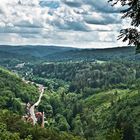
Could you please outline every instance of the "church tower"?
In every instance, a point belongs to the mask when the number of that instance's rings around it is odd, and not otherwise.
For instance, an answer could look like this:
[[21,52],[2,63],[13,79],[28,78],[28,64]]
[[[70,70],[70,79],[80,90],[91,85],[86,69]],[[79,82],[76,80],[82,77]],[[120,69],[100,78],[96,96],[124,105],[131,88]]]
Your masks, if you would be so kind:
[[41,127],[44,128],[44,111],[42,114],[42,122]]

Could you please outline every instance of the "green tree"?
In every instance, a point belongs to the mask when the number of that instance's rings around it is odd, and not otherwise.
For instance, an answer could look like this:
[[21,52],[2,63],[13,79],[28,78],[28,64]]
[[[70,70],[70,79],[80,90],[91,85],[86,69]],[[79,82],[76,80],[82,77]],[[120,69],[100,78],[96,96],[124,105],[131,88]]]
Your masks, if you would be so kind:
[[84,135],[83,128],[81,120],[80,115],[77,115],[75,119],[73,120],[73,124],[74,130],[73,131],[75,134],[83,136]]
[[106,139],[107,140],[122,140],[123,138],[122,139],[122,134],[120,130],[114,129],[113,129],[107,134]]
[[20,138],[18,133],[12,133],[8,131],[7,130],[6,124],[2,123],[0,123],[0,140],[20,140]]
[[71,128],[70,127],[65,117],[61,115],[58,114],[56,117],[56,121],[58,122],[58,126],[59,130],[63,131],[67,131]]
[[140,50],[140,32],[138,28],[139,28],[140,22],[140,1],[138,0],[109,0],[109,2],[113,2],[113,5],[118,4],[116,3],[121,2],[122,7],[124,7],[124,10],[120,11],[123,13],[122,19],[129,18],[131,19],[131,26],[133,26],[133,28],[128,28],[120,30],[120,34],[118,39],[119,39],[123,38],[123,42],[128,41],[129,43],[127,44],[131,45],[131,44],[136,46],[137,48],[138,53]]

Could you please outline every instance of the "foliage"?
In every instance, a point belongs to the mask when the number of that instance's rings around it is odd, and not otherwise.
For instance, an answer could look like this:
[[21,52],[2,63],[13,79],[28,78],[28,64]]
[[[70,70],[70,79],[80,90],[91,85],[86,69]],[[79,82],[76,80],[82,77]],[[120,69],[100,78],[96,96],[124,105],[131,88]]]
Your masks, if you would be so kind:
[[123,61],[100,62],[59,62],[46,64],[42,63],[28,67],[30,73],[27,75],[31,81],[34,81],[42,84],[47,87],[43,96],[41,102],[36,110],[45,112],[45,128],[43,129],[37,125],[34,127],[29,124],[22,121],[20,114],[24,114],[25,103],[29,101],[35,102],[38,96],[37,90],[35,86],[25,83],[18,77],[14,74],[1,68],[0,71],[0,92],[1,96],[0,101],[0,107],[1,111],[0,118],[0,130],[1,136],[5,136],[9,139],[37,140],[39,139],[44,140],[48,139],[57,140],[79,140],[77,139],[98,140],[138,140],[140,136],[139,131],[140,121],[139,117],[140,113],[139,107],[140,99],[140,71],[139,73],[140,67],[139,62]]
[[66,133],[59,133],[50,129],[49,131],[49,129],[41,128],[38,126],[33,127],[32,125],[26,123],[21,120],[20,116],[17,115],[10,112],[6,110],[1,110],[0,119],[0,139],[3,140],[39,140],[37,139],[45,140],[85,140],[79,137],[75,137],[70,134]]
[[119,39],[122,38],[123,38],[124,43],[125,41],[129,41],[129,45],[134,44],[137,48],[138,52],[140,49],[140,32],[138,28],[135,27],[139,27],[140,23],[140,1],[138,0],[128,0],[130,1],[126,0],[109,0],[109,2],[113,2],[113,5],[118,4],[116,3],[121,2],[122,7],[124,7],[124,10],[122,10],[123,15],[122,18],[130,18],[131,20],[131,26],[133,26],[136,28],[131,28],[123,29],[120,31],[121,35],[120,33]]
[[[73,92],[78,92],[82,91],[84,95],[82,96],[90,96],[87,94],[97,93],[102,90],[109,88],[119,87],[124,89],[127,88],[129,82],[134,80],[135,78],[136,71],[139,73],[139,71],[140,65],[136,63],[132,62],[128,63],[122,62],[101,62],[103,63],[97,62],[77,62],[75,63],[71,62],[68,62],[64,63],[59,63],[39,64],[32,67],[32,75],[27,75],[32,78],[29,79],[42,84],[44,84],[50,90],[58,91],[59,87],[64,87],[67,83],[68,91]],[[138,74],[137,76],[136,78],[139,78]],[[138,69],[135,71],[136,70],[134,68]]]
[[1,103],[0,104],[0,108],[4,109],[8,109],[21,114],[25,113],[23,103],[24,105],[30,101],[33,102],[37,99],[38,92],[36,88],[33,86],[27,84],[23,82],[22,81],[21,79],[14,74],[10,72],[0,68],[0,99]]

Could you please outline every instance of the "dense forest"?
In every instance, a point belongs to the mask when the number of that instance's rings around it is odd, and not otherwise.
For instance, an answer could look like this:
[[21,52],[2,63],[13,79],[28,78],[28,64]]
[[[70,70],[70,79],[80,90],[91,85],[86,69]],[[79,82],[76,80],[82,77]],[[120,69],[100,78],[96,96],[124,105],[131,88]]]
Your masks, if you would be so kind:
[[74,134],[82,136],[89,140],[98,139],[118,139],[131,140],[139,138],[139,119],[138,117],[140,112],[139,107],[140,99],[139,101],[140,91],[140,71],[140,66],[139,62],[129,61],[99,61],[95,62],[71,62],[45,63],[39,64],[35,66],[31,67],[32,71],[28,76],[29,79],[39,83],[44,84],[47,88],[46,93],[43,98],[39,108],[40,112],[43,109],[48,117],[49,122],[46,127],[52,127],[57,130],[62,131],[72,131]]
[[46,46],[8,46],[0,45],[0,65],[9,66],[7,67],[12,67],[17,64],[21,63],[26,62],[26,63],[31,62],[32,64],[37,63],[41,61],[55,62],[59,61],[63,62],[66,61],[89,61],[102,60],[100,61],[109,60],[123,59],[128,60],[140,60],[140,56],[139,54],[135,54],[135,48],[133,47],[120,47],[116,48],[100,49],[81,49],[66,47]]
[[0,117],[0,139],[3,140],[22,140],[39,140],[37,139],[46,140],[46,139],[53,140],[58,140],[62,139],[73,140],[81,140],[83,139],[79,137],[75,137],[70,134],[66,133],[65,132],[61,133],[52,129],[41,128],[38,126],[34,127],[29,123],[23,121],[22,119],[22,115],[24,115],[25,111],[25,106],[27,102],[35,102],[38,96],[38,91],[36,87],[32,85],[24,83],[18,76],[2,68],[0,68],[0,112],[1,110]]
[[[110,55],[112,59],[109,60],[105,57],[101,57],[103,52],[97,54],[103,59],[98,59],[93,54],[92,59],[85,59],[85,55],[88,50],[67,50],[78,54],[79,52],[80,59],[62,59],[57,61],[53,59],[51,61],[43,56],[43,59],[36,56],[37,54],[33,52],[33,55],[24,55],[29,51],[24,48],[25,54],[21,55],[14,55],[10,49],[11,55],[9,55],[8,49],[3,55],[0,61],[1,66],[0,71],[0,108],[1,112],[0,117],[0,138],[3,140],[17,140],[21,139],[30,140],[80,140],[84,139],[91,140],[138,140],[140,136],[139,134],[140,130],[140,118],[139,120],[140,110],[139,106],[140,102],[140,64],[138,60],[138,56],[124,54],[125,58],[118,54],[118,59],[114,59],[114,55]],[[45,113],[45,128],[41,128],[39,124],[32,126],[32,124],[23,120],[23,117],[26,113],[26,107],[27,103],[35,104],[39,96],[39,92],[36,83],[45,86],[45,90],[39,106],[34,110]],[[50,52],[56,53],[57,49]],[[117,54],[120,52],[117,48]],[[19,49],[19,53],[23,52]]]
[[[1,35],[0,44],[17,44],[15,45],[0,45],[0,140],[140,140],[140,33],[139,29],[140,21],[140,0],[112,0],[102,1],[84,0],[80,1],[68,0],[53,1],[39,0],[25,1],[21,0],[11,1],[6,0],[1,2],[0,7],[0,31]],[[16,45],[19,44],[72,44],[83,48],[66,47],[62,46],[30,45]],[[118,34],[118,39],[129,45],[120,47],[120,43],[115,41]],[[115,43],[119,45],[115,47]],[[120,29],[120,34],[117,33]]]

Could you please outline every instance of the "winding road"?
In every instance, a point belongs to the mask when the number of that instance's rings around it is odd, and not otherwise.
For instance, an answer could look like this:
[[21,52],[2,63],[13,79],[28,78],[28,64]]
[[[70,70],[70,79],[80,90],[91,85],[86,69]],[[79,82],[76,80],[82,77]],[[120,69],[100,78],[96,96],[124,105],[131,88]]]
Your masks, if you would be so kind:
[[34,126],[37,122],[37,119],[35,115],[35,107],[38,106],[41,101],[41,99],[45,90],[45,87],[43,85],[37,84],[37,85],[39,88],[40,95],[38,101],[30,107],[29,111],[32,119],[33,120],[33,124]]

